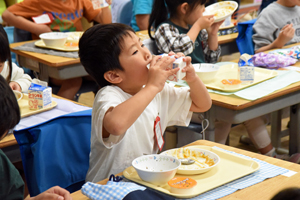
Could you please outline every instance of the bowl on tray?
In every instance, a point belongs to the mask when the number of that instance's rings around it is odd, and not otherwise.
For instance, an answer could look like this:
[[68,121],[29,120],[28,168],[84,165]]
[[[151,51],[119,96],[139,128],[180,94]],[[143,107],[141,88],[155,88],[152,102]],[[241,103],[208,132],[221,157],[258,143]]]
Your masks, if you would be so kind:
[[195,71],[198,76],[202,81],[204,83],[209,83],[213,81],[220,67],[220,66],[214,64],[202,63],[196,63],[198,64],[193,64]]
[[39,35],[39,36],[45,44],[46,46],[51,47],[63,47],[67,40],[68,36],[68,34],[61,32],[47,32],[49,33],[44,33]]
[[161,186],[167,184],[167,182],[173,178],[181,164],[179,160],[178,159],[168,155],[163,155],[153,154],[151,155],[144,155],[137,158],[132,161],[132,165],[135,169],[142,180],[153,184],[158,186],[159,185]]
[[193,164],[187,165],[183,165],[183,164],[178,168],[177,173],[177,174],[181,174],[190,175],[199,174],[207,172],[216,167],[217,167],[220,161],[220,157],[218,155],[211,151],[203,149],[197,148],[177,148],[175,149],[171,149],[163,152],[159,155],[167,155],[172,156],[178,159],[187,158],[193,159],[195,161]]

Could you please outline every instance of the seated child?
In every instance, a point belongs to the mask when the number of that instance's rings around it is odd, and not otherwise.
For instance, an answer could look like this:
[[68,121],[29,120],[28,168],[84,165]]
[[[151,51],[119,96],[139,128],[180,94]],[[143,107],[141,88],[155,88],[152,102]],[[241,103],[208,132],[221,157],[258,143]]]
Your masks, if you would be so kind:
[[205,6],[206,0],[193,0],[189,1],[179,0],[167,0],[163,1],[159,0],[155,0],[149,22],[148,33],[151,39],[154,39],[150,32],[152,25],[155,30],[155,42],[158,48],[158,53],[167,53],[171,51],[184,53],[186,55],[191,56],[193,63],[216,63],[221,53],[221,49],[218,43],[218,35],[217,35],[219,28],[223,21],[214,23],[213,15],[203,16],[203,12],[205,11]]
[[[300,42],[300,36],[299,31],[300,25],[299,21],[300,15],[300,1],[290,0],[277,0],[277,1],[269,5],[261,12],[253,26],[254,33],[252,38],[255,45],[255,53],[262,52],[273,49],[277,48],[281,48],[286,45]],[[297,31],[295,35],[295,30]]]
[[[297,21],[300,16],[300,1],[290,0],[277,0],[277,1],[269,5],[259,15],[253,27],[254,33],[252,38],[255,45],[255,53],[261,52],[277,48],[282,48],[284,45],[296,43],[300,41],[300,35],[295,33],[295,28],[297,31],[300,27],[300,23]],[[261,116],[244,122],[246,128],[251,140],[259,151],[262,154],[286,160],[293,162],[298,163],[300,162],[300,154],[298,153],[291,156],[285,154],[281,155],[276,154],[275,149],[271,144],[271,140],[266,127],[266,123],[264,121],[265,116]]]
[[[0,148],[0,199],[24,199],[24,183],[21,176],[18,171]],[[13,92],[4,78],[0,76],[0,113],[0,140],[4,138],[10,129],[12,129],[19,123],[20,119],[20,112],[18,104]],[[40,200],[44,199],[55,200],[70,200],[72,199],[69,192],[66,190],[57,186],[55,186],[42,193],[37,196],[26,199],[33,200]]]
[[[7,8],[2,15],[4,21],[11,26],[28,31],[32,33],[32,39],[39,39],[39,35],[46,32],[57,31],[65,32],[78,31],[83,31],[83,28],[81,20],[84,16],[89,22],[94,21],[102,24],[111,23],[111,15],[110,8],[106,7],[102,9],[94,9],[91,0],[58,0],[54,1],[42,0],[27,0],[20,3],[15,4]],[[59,96],[72,100],[81,87],[82,81],[81,77],[64,80],[60,80],[52,78],[49,81],[54,85],[61,86],[57,94]],[[32,21],[32,17],[36,17],[49,12],[54,17],[54,21],[50,24],[37,24]]]
[[27,92],[32,80],[30,76],[24,73],[23,69],[19,67],[14,63],[12,63],[11,59],[11,55],[8,38],[6,33],[1,24],[0,26],[0,74],[5,78],[12,90],[16,90],[22,92]]
[[[169,65],[175,61],[175,58],[158,56],[153,56],[136,35],[132,28],[123,24],[116,23],[105,25],[97,25],[88,29],[83,35],[79,42],[79,52],[80,60],[86,70],[102,88],[97,94],[94,101],[92,116],[91,151],[90,156],[90,166],[86,177],[86,181],[96,182],[106,178],[111,174],[119,173],[131,165],[132,161],[136,158],[145,154],[156,154],[163,144],[155,142],[157,137],[159,142],[167,126],[175,125],[188,126],[193,112],[203,112],[208,110],[211,106],[212,102],[205,86],[196,74],[191,62],[191,57],[186,57],[182,59],[186,62],[186,66],[181,72],[186,72],[185,81],[189,84],[190,88],[176,88],[166,83],[167,77],[177,72],[180,69],[165,70]],[[158,128],[161,124],[161,132],[154,132],[154,123]],[[180,53],[175,56],[179,58]],[[147,65],[150,66],[148,70]]]

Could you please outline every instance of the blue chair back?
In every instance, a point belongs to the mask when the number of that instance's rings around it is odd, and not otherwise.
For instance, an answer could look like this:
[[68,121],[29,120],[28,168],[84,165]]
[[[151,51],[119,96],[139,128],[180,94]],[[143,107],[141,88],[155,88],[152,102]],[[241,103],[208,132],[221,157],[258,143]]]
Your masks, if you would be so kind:
[[[12,26],[6,26],[8,27],[3,27],[5,31],[6,32],[8,37],[9,43],[14,43],[14,27]],[[16,63],[16,54],[12,52],[11,51],[12,62]]]
[[132,13],[133,6],[131,0],[119,0],[117,1],[118,5],[118,9],[115,9],[116,13],[114,13],[116,16],[115,22],[120,23],[122,23],[130,26],[132,17],[133,15],[133,11]]
[[237,27],[239,33],[237,38],[236,39],[237,46],[241,55],[244,53],[246,53],[250,55],[254,55],[255,51],[254,50],[254,44],[252,39],[253,31],[253,26],[256,21],[256,19],[254,19],[249,21],[238,23]]
[[59,117],[47,122],[25,130],[15,131],[14,134],[19,145],[25,174],[26,181],[28,185],[29,192],[31,196],[35,196],[56,185],[73,192],[80,189],[85,182],[85,178],[89,165],[90,144],[91,132],[91,110],[87,110],[66,115]]

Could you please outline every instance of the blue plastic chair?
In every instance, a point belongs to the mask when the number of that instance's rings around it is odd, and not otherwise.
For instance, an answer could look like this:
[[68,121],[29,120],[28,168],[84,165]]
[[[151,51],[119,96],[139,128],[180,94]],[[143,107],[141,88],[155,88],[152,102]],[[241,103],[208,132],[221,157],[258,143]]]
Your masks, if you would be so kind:
[[132,17],[133,15],[133,11],[132,13],[133,6],[131,0],[118,0],[118,9],[116,9],[116,22],[118,23],[122,23],[130,26]]
[[[5,31],[6,32],[8,37],[9,43],[14,43],[14,27],[12,26],[6,26],[8,27],[3,27]],[[12,62],[15,63],[16,63],[16,54],[12,52],[11,53]]]
[[90,110],[73,113],[59,117],[45,123],[26,129],[14,132],[15,137],[19,145],[25,174],[26,181],[28,185],[29,192],[31,196],[35,196],[48,189],[56,185],[66,189],[71,192],[79,190],[84,183],[89,164],[91,129],[91,108]]
[[237,46],[241,55],[244,53],[246,53],[250,55],[254,55],[255,51],[254,50],[254,43],[252,39],[253,31],[253,26],[256,21],[256,19],[254,19],[249,21],[238,23],[237,27],[239,33],[237,38],[236,39]]

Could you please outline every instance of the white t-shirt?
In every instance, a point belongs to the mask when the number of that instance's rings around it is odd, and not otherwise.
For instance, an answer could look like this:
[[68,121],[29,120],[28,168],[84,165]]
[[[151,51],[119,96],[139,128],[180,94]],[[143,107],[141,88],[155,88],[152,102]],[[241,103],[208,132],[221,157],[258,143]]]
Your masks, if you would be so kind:
[[[11,81],[16,82],[19,84],[23,92],[27,93],[28,91],[28,89],[32,81],[31,77],[27,74],[24,74],[24,70],[16,65],[15,63],[12,63],[12,74]],[[4,64],[3,70],[2,70],[0,74],[6,79],[9,75],[9,68],[7,60]]]
[[154,122],[159,113],[161,121],[161,126],[163,133],[167,126],[177,125],[182,126],[188,126],[192,115],[192,111],[189,111],[192,102],[190,95],[189,88],[175,88],[165,83],[164,89],[161,92],[157,94],[144,111],[129,129],[122,136],[116,136],[110,135],[109,138],[102,139],[102,124],[103,118],[108,109],[116,106],[130,98],[133,95],[126,93],[120,88],[116,86],[107,86],[101,89],[97,94],[94,101],[92,116],[91,150],[89,165],[89,169],[86,177],[86,181],[97,182],[109,177],[112,174],[120,173],[130,166],[134,159],[145,154],[156,154],[158,151],[158,147],[154,139]]

